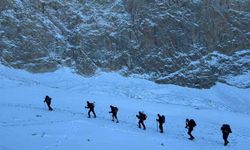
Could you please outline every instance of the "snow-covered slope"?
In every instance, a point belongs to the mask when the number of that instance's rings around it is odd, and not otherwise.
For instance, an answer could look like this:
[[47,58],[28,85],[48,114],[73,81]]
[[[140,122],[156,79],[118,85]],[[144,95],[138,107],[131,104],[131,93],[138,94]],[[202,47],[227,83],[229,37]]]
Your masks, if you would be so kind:
[[[250,145],[250,128],[249,124],[250,120],[250,99],[249,97],[250,89],[242,89],[222,84],[218,84],[211,89],[202,90],[187,88],[171,85],[159,85],[146,80],[122,77],[116,73],[106,73],[100,72],[95,76],[91,78],[86,78],[73,74],[70,69],[64,68],[52,73],[36,74],[31,74],[23,71],[11,69],[0,65],[0,91],[1,95],[0,106],[0,149],[13,150],[22,149],[29,150],[34,149],[38,150],[49,149],[53,150],[86,149],[96,150],[105,149],[116,149],[123,150],[134,149],[159,150],[163,149],[208,150],[213,149],[248,150]],[[198,124],[193,133],[197,140],[192,141],[188,140],[184,126],[184,122],[186,118],[194,118]],[[228,147],[224,148],[220,130],[220,126],[224,123],[229,123],[233,131],[229,138],[230,143]],[[161,134],[157,132],[155,119],[158,112],[166,116],[165,133]],[[95,101],[96,107],[97,118],[88,118],[84,107],[87,100]],[[137,120],[135,116],[139,111],[143,111],[149,116],[145,123],[147,127],[146,131],[137,128]],[[121,121],[117,124],[112,122],[110,114],[108,113],[110,104],[120,107],[119,108],[118,116]],[[52,106],[55,111],[49,113],[43,103],[43,99],[46,94],[52,97]]]

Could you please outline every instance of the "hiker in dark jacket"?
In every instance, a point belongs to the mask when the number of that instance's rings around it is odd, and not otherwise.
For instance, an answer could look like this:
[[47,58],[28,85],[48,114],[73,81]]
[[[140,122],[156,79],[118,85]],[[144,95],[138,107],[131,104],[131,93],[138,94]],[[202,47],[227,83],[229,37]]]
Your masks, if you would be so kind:
[[185,119],[188,120],[187,124],[188,131],[188,135],[191,137],[188,139],[193,140],[194,139],[194,135],[193,137],[192,132],[194,128],[196,125],[195,121],[192,119],[189,120],[190,119]]
[[140,129],[142,124],[144,130],[146,130],[146,128],[144,122],[145,121],[147,117],[145,113],[144,115],[144,113],[139,111],[139,114],[135,116],[139,119],[138,126]]
[[232,133],[230,126],[227,124],[223,124],[221,128],[221,129],[223,136],[224,144],[225,146],[230,142],[227,140],[230,133]]
[[51,106],[50,107],[51,103],[51,99],[53,99],[48,96],[46,96],[44,102],[46,102],[46,103],[50,112],[51,111],[53,110]]
[[118,123],[119,122],[117,116],[118,108],[114,106],[110,105],[111,111],[108,113],[112,113],[112,120],[113,122],[115,118],[116,119],[116,123]]
[[84,107],[89,109],[88,114],[88,118],[90,118],[91,117],[90,112],[92,112],[94,116],[95,119],[96,117],[96,115],[94,109],[95,105],[94,107],[94,103],[89,103],[91,102],[87,101],[87,105],[88,106]]
[[159,122],[159,125],[160,133],[163,133],[163,123],[165,123],[165,116],[163,115],[157,114],[158,118],[158,119],[155,120]]

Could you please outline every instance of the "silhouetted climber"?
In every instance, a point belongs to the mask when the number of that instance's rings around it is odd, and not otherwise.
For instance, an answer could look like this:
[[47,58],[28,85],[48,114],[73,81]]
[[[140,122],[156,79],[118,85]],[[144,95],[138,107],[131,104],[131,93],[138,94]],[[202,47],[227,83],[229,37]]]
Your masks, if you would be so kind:
[[144,114],[144,113],[139,111],[139,114],[135,116],[139,119],[138,126],[140,129],[142,124],[144,130],[146,130],[146,128],[144,122],[147,118],[146,114]]
[[188,134],[190,137],[189,139],[192,140],[194,139],[194,136],[191,134],[193,130],[196,125],[195,121],[192,119],[188,120],[190,119],[187,119],[185,120],[189,122],[187,122]]
[[159,122],[159,125],[160,133],[163,133],[163,123],[165,123],[165,116],[163,115],[157,114],[158,118],[158,119],[155,120]]
[[51,111],[53,110],[51,106],[50,107],[51,103],[51,99],[53,99],[48,96],[46,96],[44,102],[46,102],[46,103],[50,112]]
[[227,124],[223,124],[221,128],[221,129],[223,136],[224,144],[225,146],[230,142],[227,140],[230,133],[232,133],[230,126]]
[[117,116],[118,108],[114,106],[110,105],[111,111],[108,113],[112,113],[112,120],[113,122],[115,118],[116,119],[116,123],[118,123],[119,122]]
[[89,103],[91,102],[87,101],[87,105],[88,106],[84,107],[89,109],[88,114],[88,118],[90,118],[91,117],[90,112],[92,112],[94,116],[95,119],[96,117],[96,115],[94,109],[95,105],[94,107],[94,103]]

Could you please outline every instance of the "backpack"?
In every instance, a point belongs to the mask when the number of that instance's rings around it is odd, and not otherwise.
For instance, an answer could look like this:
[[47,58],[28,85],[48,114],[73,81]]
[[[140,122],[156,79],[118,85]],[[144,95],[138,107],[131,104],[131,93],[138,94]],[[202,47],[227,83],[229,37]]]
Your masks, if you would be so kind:
[[94,103],[89,103],[89,107],[92,108],[94,108],[95,107]]
[[227,132],[232,133],[230,126],[230,125],[227,124],[223,124],[221,129],[225,131],[229,131]]
[[50,104],[51,102],[51,98],[50,97],[46,97],[45,100],[46,103]]
[[116,107],[114,107],[114,112],[118,112],[119,109]]
[[196,126],[196,122],[192,119],[189,121],[191,126],[195,127]]
[[223,124],[223,127],[229,129],[230,127],[231,126],[227,124]]
[[165,117],[166,116],[162,115],[162,122],[165,123]]
[[142,114],[142,119],[145,120],[147,119],[147,115],[143,113]]

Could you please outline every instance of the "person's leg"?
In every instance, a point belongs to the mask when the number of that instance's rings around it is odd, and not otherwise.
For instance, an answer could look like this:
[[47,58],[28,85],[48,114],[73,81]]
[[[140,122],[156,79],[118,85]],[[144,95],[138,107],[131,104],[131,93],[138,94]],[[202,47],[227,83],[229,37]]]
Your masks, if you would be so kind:
[[228,135],[230,134],[224,133],[223,134],[223,138],[225,147],[228,143],[229,143],[227,139],[228,139]]
[[228,138],[229,134],[227,132],[226,139],[227,145],[229,143]]
[[192,134],[193,128],[191,128],[189,127],[188,131],[188,135],[189,135],[191,140],[195,139],[194,138]]
[[138,125],[139,128],[141,128],[141,120],[139,120]]
[[50,105],[48,106],[50,111],[52,111],[53,110],[51,106]]
[[144,122],[142,120],[143,129],[146,130],[146,128]]
[[117,113],[115,113],[114,118],[115,118],[117,123],[119,122],[119,121],[117,117]]
[[89,109],[88,114],[88,118],[92,117],[90,115],[91,109]]
[[163,124],[161,123],[159,123],[159,128],[161,133],[163,133]]
[[94,116],[95,119],[96,117],[96,115],[94,109],[92,109],[92,112]]

